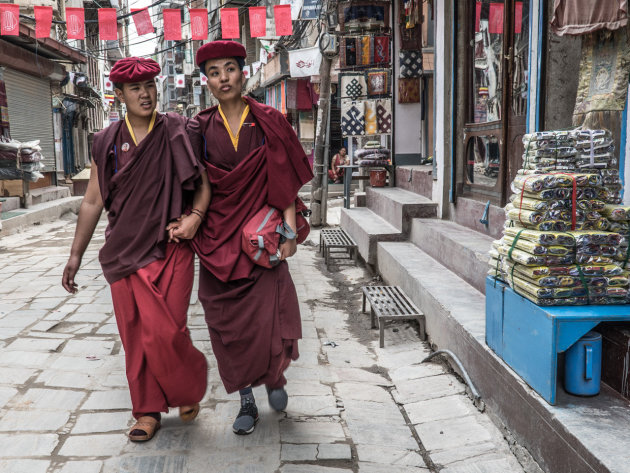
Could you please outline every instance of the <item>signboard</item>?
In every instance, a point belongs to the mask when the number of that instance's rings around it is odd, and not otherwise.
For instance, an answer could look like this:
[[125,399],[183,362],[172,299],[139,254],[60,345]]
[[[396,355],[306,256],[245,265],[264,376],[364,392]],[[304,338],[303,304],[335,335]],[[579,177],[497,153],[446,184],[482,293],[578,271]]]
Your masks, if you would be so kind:
[[318,19],[320,14],[322,2],[318,0],[305,0],[302,7],[301,18],[304,20],[311,20]]
[[108,116],[110,124],[112,124],[120,120],[120,115],[118,111],[110,111]]

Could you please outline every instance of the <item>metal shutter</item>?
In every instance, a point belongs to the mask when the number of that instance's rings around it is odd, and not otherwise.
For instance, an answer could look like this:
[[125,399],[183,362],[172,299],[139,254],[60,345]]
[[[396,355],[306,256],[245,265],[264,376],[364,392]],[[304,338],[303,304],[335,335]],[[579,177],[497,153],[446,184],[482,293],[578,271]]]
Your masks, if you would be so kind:
[[4,78],[7,95],[8,109],[11,137],[19,141],[25,141],[40,140],[40,144],[44,158],[45,172],[56,171],[53,125],[52,102],[50,83],[48,79],[41,79],[6,68],[4,74]]

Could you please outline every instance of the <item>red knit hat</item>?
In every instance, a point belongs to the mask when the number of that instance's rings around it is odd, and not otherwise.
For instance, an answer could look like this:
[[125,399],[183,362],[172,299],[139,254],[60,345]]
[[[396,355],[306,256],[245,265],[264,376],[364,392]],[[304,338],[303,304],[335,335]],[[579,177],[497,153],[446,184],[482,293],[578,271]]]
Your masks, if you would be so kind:
[[221,58],[228,58],[232,57],[241,58],[247,58],[247,53],[245,47],[241,44],[234,41],[217,40],[207,43],[198,49],[196,56],[196,63],[204,73],[202,66],[207,60]]
[[109,79],[115,83],[122,83],[139,82],[152,79],[161,73],[161,69],[158,63],[151,59],[135,57],[129,57],[120,60],[115,63],[110,72]]

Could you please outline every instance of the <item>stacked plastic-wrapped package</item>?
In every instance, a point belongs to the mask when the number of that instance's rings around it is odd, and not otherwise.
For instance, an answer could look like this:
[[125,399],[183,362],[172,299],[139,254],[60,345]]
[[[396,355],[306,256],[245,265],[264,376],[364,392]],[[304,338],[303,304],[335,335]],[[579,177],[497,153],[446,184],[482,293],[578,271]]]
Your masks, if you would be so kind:
[[494,242],[490,253],[489,274],[505,281],[518,293],[541,306],[599,304],[622,304],[628,301],[628,273],[624,270],[628,257],[627,233],[630,222],[630,208],[615,204],[620,198],[618,172],[611,167],[617,165],[612,152],[614,148],[609,132],[597,131],[544,132],[527,135],[523,139],[525,148],[523,169],[519,170],[512,184],[513,193],[506,208],[507,219],[503,239]]
[[381,146],[380,141],[368,141],[363,148],[357,150],[354,154],[354,156],[360,167],[366,167],[383,166],[391,164],[390,154],[390,150]]
[[35,182],[44,176],[41,172],[44,168],[42,161],[41,149],[39,145],[39,140],[24,143],[14,140],[5,141],[0,141],[0,180],[22,180]]

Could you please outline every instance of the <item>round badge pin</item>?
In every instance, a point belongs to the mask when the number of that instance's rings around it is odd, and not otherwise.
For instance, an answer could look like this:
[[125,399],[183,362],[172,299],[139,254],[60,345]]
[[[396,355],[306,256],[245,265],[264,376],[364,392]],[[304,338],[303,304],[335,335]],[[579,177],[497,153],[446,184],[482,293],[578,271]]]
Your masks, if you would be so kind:
[[129,150],[130,146],[128,143],[124,143],[122,146],[122,151],[125,152]]

